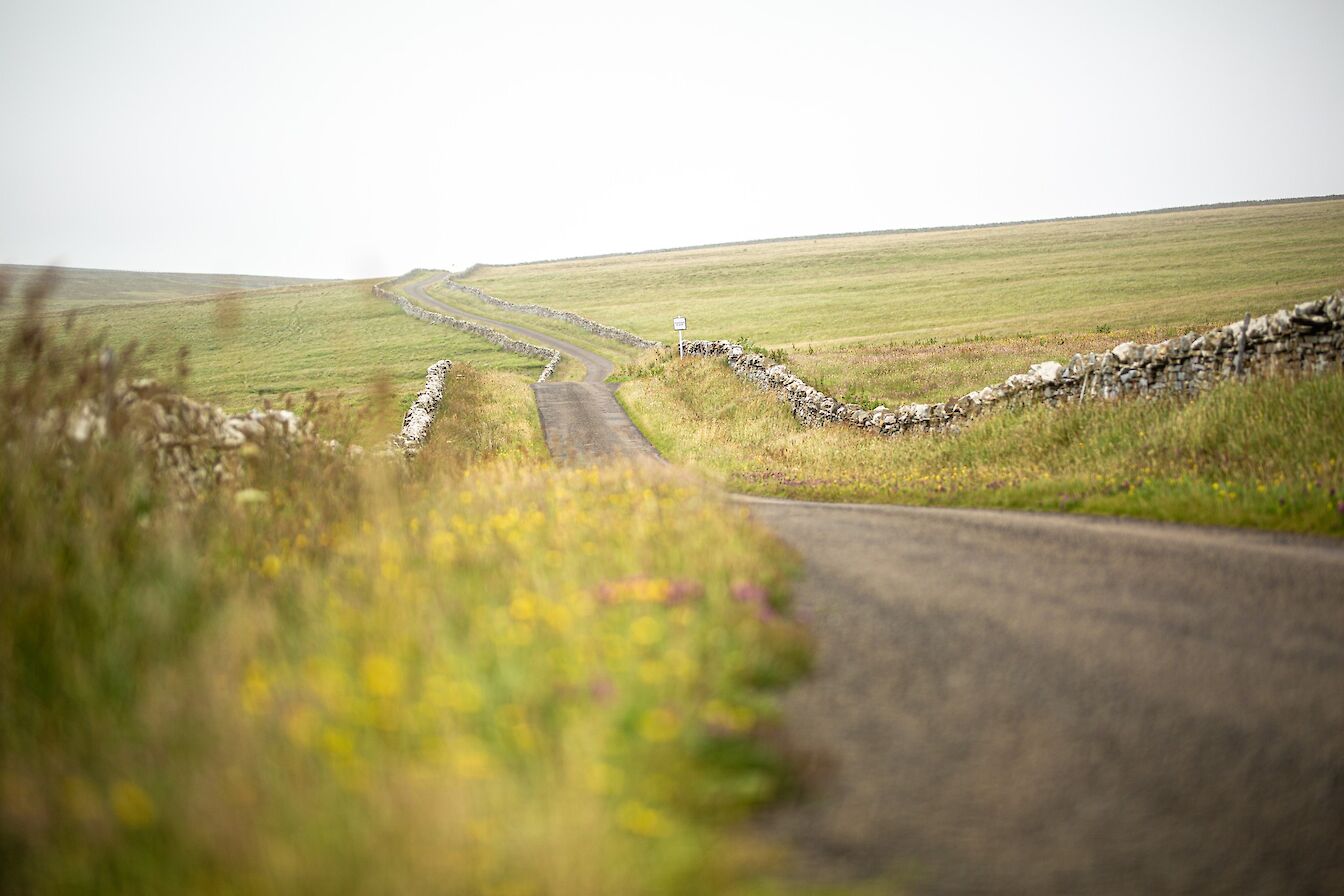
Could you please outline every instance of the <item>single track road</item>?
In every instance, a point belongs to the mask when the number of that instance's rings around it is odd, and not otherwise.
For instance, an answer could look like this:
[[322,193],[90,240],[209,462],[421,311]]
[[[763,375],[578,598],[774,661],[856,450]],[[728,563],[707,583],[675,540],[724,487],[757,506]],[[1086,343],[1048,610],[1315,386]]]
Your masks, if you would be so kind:
[[589,350],[538,331],[486,317],[431,296],[426,289],[447,278],[444,273],[424,283],[405,287],[408,294],[418,303],[451,316],[492,327],[531,343],[551,348],[570,358],[586,369],[581,382],[550,382],[534,384],[533,388],[544,436],[552,454],[560,463],[581,464],[611,457],[638,458],[657,462],[660,456],[628,417],[615,398],[616,385],[605,382],[615,368],[610,360]]
[[[808,797],[767,814],[759,827],[797,859],[797,875],[843,881],[896,872],[915,893],[1344,893],[1344,546],[1332,540],[1058,514],[847,505],[741,498],[758,520],[799,551],[807,568],[796,594],[818,640],[818,671],[785,698],[784,737],[807,769]],[[579,463],[611,455],[644,458],[654,453],[596,377],[610,371],[577,345],[449,307],[420,293],[417,299],[556,348],[588,365],[586,383],[536,387],[547,441],[560,459]]]

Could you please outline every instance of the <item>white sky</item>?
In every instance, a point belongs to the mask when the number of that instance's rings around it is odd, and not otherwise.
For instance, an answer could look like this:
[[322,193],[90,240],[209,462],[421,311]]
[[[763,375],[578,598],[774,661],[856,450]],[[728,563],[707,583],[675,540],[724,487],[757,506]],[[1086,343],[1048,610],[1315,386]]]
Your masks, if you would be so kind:
[[417,266],[452,267],[766,237],[1089,214],[1188,204],[1344,192],[1344,1],[1250,2],[881,3],[852,0],[639,3],[212,0],[0,0],[0,261],[133,269],[334,276],[392,274]]

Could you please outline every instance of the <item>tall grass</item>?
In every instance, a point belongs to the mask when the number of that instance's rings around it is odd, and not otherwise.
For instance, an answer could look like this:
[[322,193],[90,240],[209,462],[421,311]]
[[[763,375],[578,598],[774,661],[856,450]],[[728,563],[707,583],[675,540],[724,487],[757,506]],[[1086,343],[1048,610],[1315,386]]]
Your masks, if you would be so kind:
[[721,362],[674,359],[645,365],[618,393],[640,426],[667,458],[696,467],[740,491],[814,499],[1063,510],[1136,516],[1190,522],[1344,534],[1344,373],[1304,379],[1266,379],[1227,383],[1196,399],[1166,398],[999,411],[973,421],[960,434],[910,434],[887,439],[840,425],[811,430],[799,426],[784,403],[737,378]]
[[[791,558],[697,479],[663,469],[556,470],[539,460],[534,424],[512,411],[528,389],[522,378],[458,370],[429,446],[410,468],[332,451],[315,442],[285,452],[249,451],[241,480],[184,498],[168,488],[106,400],[117,380],[139,374],[134,352],[112,349],[76,330],[61,336],[32,313],[11,334],[0,362],[0,562],[5,580],[0,619],[0,889],[6,892],[389,892],[615,894],[714,892],[739,880],[729,833],[735,820],[788,785],[782,758],[768,740],[777,688],[806,668],[807,641],[784,613]],[[106,437],[79,442],[64,435],[59,422],[85,404],[110,409]],[[335,408],[319,412],[318,425],[340,424]]]

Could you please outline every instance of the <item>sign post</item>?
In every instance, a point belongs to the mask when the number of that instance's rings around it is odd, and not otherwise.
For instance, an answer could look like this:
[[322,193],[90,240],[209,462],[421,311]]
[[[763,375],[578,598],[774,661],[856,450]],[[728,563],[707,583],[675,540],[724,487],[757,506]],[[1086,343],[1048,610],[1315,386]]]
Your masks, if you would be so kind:
[[674,330],[678,333],[678,343],[679,357],[684,357],[684,352],[682,336],[687,327],[686,321],[686,317],[675,317],[673,321]]

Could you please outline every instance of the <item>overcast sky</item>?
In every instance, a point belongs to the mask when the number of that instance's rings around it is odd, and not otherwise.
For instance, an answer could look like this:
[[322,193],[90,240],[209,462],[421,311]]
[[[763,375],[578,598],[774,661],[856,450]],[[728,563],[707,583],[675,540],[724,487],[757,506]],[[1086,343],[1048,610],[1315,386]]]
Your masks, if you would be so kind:
[[810,2],[480,2],[221,0],[0,0],[0,261],[133,269],[331,276],[391,275],[416,266],[450,267],[778,236],[985,222],[1344,192],[1344,3],[1334,0],[1068,3]]

